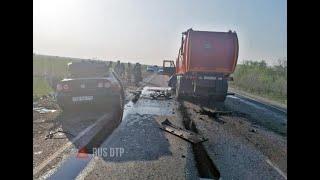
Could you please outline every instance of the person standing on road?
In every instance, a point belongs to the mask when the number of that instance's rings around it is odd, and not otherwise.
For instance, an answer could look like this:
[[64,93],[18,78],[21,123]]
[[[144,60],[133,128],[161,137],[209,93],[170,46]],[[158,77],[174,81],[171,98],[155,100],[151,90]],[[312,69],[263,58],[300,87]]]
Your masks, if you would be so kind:
[[124,78],[125,72],[125,67],[124,63],[121,63],[120,68],[120,74],[122,78]]
[[134,79],[137,86],[138,84],[142,79],[141,71],[141,67],[140,63],[136,63],[133,70],[134,72]]
[[132,76],[132,71],[131,67],[132,69],[131,64],[132,63],[128,62],[127,73],[126,71],[127,79],[128,83],[132,83],[131,82],[132,77],[131,79]]
[[116,75],[120,76],[120,61],[117,61],[116,66],[115,64],[114,71],[118,74]]
[[108,72],[112,67],[112,61],[110,61],[107,67]]

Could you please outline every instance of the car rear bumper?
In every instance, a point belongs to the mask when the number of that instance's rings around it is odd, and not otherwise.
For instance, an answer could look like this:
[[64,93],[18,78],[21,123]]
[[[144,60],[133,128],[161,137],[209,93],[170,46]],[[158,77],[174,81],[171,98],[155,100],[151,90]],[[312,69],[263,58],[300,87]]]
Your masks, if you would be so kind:
[[[58,103],[60,107],[64,108],[65,107],[79,107],[83,106],[88,107],[110,107],[115,106],[115,105],[120,103],[120,93],[110,92],[95,92],[93,93],[58,93],[57,96],[57,103]],[[73,98],[75,97],[92,97],[92,99],[88,98],[77,98],[82,100],[74,101]]]

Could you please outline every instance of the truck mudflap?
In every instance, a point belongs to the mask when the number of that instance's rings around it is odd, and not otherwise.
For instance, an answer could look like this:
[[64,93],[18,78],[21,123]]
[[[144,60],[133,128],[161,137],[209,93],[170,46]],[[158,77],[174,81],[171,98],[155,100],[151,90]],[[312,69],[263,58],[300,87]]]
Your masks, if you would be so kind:
[[210,80],[199,82],[195,82],[194,85],[194,93],[196,96],[205,97],[209,98],[210,100],[219,101],[224,101],[226,97],[228,88],[228,84],[226,79],[222,79],[224,80]]
[[203,76],[195,77],[197,76],[192,77],[188,76],[178,76],[177,79],[177,88],[176,92],[178,96],[193,96],[207,98],[214,101],[224,101],[227,95],[228,85],[228,78],[227,78],[220,76]]

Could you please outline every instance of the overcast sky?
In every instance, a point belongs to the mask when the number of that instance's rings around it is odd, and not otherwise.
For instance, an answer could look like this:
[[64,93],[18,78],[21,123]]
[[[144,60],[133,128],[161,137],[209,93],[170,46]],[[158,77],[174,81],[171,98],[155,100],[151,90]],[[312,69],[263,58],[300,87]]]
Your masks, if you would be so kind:
[[95,57],[106,60],[119,60],[135,62],[139,61],[145,64],[162,64],[162,59],[176,59],[179,47],[182,32],[191,27],[195,30],[218,31],[226,31],[230,29],[237,32],[239,41],[239,62],[244,59],[259,60],[263,59],[270,63],[278,59],[287,57],[287,2],[283,0],[34,0],[33,11],[33,46],[34,52],[42,54],[83,58],[91,58]]

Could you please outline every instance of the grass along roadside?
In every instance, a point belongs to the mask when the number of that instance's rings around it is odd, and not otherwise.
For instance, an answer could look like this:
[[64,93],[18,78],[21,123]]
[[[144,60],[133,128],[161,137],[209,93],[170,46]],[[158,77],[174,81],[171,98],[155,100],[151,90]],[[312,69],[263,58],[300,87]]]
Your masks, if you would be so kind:
[[275,105],[283,108],[287,108],[287,100],[282,97],[273,96],[265,94],[260,94],[255,92],[251,92],[246,89],[243,89],[239,87],[235,86],[231,84],[229,84],[229,91],[240,94],[241,95],[247,96],[254,99],[258,100],[262,100],[262,102],[266,102],[270,104],[274,104]]
[[285,105],[287,104],[287,60],[279,60],[277,65],[269,66],[263,61],[257,62],[259,61],[246,61],[242,64],[238,64],[234,73],[233,74],[234,81],[230,82],[229,85],[232,88],[247,92],[247,93],[262,97],[268,99],[272,100]]
[[50,86],[48,82],[46,81],[44,77],[35,77],[34,75],[33,80],[33,95],[36,96],[40,97],[44,95],[48,95],[49,93],[54,91]]
[[[50,92],[54,92],[54,89],[49,85],[52,84],[54,85],[53,81],[56,81],[68,77],[68,72],[67,67],[68,63],[73,62],[85,60],[89,60],[88,59],[84,59],[65,57],[53,56],[45,55],[33,54],[33,94],[34,98],[40,97],[44,95],[48,95]],[[146,69],[147,65],[142,65],[142,73],[146,73]],[[112,68],[116,65],[116,61],[112,61]],[[128,62],[124,61],[120,62],[124,63],[126,68],[127,68]],[[131,63],[132,67],[132,69],[135,64],[136,63]],[[108,63],[111,61],[106,61],[104,62]]]

